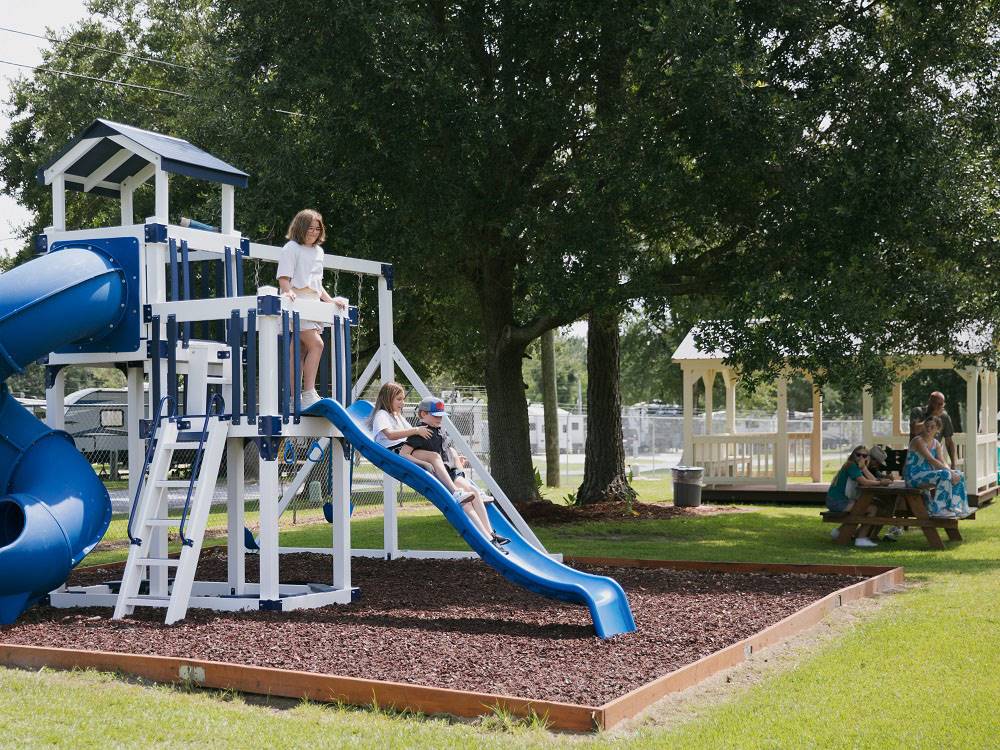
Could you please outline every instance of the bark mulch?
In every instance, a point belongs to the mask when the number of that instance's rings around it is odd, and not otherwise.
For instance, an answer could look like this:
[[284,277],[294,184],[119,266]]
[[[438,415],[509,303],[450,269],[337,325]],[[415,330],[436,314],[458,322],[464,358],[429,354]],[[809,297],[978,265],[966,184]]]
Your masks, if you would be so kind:
[[[377,560],[361,558],[352,561],[352,578],[363,594],[357,603],[304,611],[228,613],[191,609],[182,624],[163,626],[163,610],[141,609],[125,621],[112,621],[107,608],[63,609],[33,607],[13,625],[0,629],[0,641],[7,643],[99,650],[214,660],[593,705],[601,704],[765,628],[831,592],[862,579],[853,577],[791,574],[737,574],[672,570],[585,567],[590,572],[614,577],[626,590],[639,631],[603,641],[595,637],[587,608],[550,601],[511,585],[478,560]],[[330,557],[299,553],[282,557],[282,582],[330,582]],[[222,550],[205,550],[198,572],[199,580],[225,580],[226,561]],[[73,586],[115,579],[117,572],[76,572],[70,582]],[[256,580],[256,557],[247,556],[247,580]]]
[[518,510],[528,523],[553,524],[586,521],[609,521],[692,518],[723,514],[753,512],[749,509],[732,506],[705,505],[694,507],[678,507],[666,504],[634,502],[630,505],[623,502],[606,502],[580,506],[558,505],[548,501],[535,501],[516,505]]

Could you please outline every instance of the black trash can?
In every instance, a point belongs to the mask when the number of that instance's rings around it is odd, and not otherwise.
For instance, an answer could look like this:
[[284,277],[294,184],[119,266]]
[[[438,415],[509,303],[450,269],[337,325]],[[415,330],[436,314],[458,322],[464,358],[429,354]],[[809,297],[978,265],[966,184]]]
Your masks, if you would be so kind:
[[674,497],[673,502],[676,507],[693,507],[700,506],[701,502],[702,479],[704,471],[703,467],[683,466],[672,467]]

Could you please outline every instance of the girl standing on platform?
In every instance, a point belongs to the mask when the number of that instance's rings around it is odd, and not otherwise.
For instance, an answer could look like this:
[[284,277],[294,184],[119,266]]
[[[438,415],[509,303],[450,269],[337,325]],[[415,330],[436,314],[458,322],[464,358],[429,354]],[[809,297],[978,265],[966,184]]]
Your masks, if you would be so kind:
[[[323,287],[323,249],[319,243],[325,241],[325,227],[321,213],[311,209],[305,209],[297,213],[289,225],[286,235],[288,241],[283,248],[277,270],[278,283],[282,294],[293,302],[298,298],[334,303],[346,310],[347,300],[341,297],[332,298]],[[321,334],[324,324],[302,319],[300,326],[300,347],[302,383],[301,404],[304,409],[320,399],[316,388],[316,378],[324,347]],[[294,362],[291,363],[289,383],[294,376]]]
[[935,489],[923,493],[925,504],[930,515],[936,518],[963,518],[970,514],[964,478],[960,472],[951,469],[942,459],[941,443],[935,438],[942,426],[942,420],[936,416],[929,416],[922,424],[920,430],[910,442],[903,474],[907,487],[924,487],[933,484]]

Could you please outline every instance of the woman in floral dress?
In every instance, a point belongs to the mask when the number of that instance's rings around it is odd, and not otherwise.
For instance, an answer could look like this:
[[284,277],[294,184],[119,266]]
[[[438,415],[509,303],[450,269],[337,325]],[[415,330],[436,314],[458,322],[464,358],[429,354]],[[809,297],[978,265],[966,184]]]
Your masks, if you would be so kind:
[[924,421],[922,431],[915,436],[909,445],[903,474],[907,487],[919,487],[934,486],[923,491],[924,499],[929,515],[936,518],[962,518],[970,513],[967,497],[964,478],[960,472],[953,470],[940,458],[942,454],[941,444],[935,438],[941,427],[941,420],[933,415]]

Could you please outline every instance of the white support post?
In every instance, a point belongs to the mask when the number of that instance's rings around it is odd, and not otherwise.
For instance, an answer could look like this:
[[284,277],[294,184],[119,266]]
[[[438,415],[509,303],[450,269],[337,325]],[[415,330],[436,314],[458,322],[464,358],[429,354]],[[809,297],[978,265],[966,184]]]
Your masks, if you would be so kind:
[[874,415],[873,395],[872,390],[866,387],[862,393],[862,440],[866,447],[871,447],[874,441],[873,415]]
[[134,203],[133,199],[134,193],[134,189],[127,179],[121,183],[120,194],[120,202],[121,224],[128,227],[134,223]]
[[683,370],[683,425],[682,429],[683,445],[683,454],[680,463],[690,465],[694,462],[693,448],[694,400],[694,387],[697,381],[697,377],[686,365]]
[[382,362],[382,348],[379,348],[373,357],[363,371],[357,378],[352,389],[352,402],[357,400],[362,394]]
[[187,414],[207,414],[208,354],[207,349],[200,347],[191,347],[189,360],[187,386],[185,394]]
[[128,415],[127,434],[129,479],[128,486],[130,503],[135,500],[140,475],[142,471],[144,462],[144,442],[140,436],[140,420],[145,414],[144,371],[143,366],[135,367],[129,366],[127,373],[127,403]]
[[333,587],[338,590],[351,588],[351,568],[350,500],[351,490],[349,464],[344,455],[342,440],[333,440],[330,445],[330,457],[333,475],[332,492],[332,539]]
[[52,196],[52,224],[51,229],[57,231],[66,231],[66,205],[65,178],[63,174],[59,174],[53,178],[51,186]]
[[164,224],[169,224],[169,180],[168,173],[157,166],[154,174],[155,184],[155,217],[158,222]]
[[[275,601],[279,599],[279,564],[278,501],[280,490],[277,460],[268,461],[262,457],[259,461],[260,508],[259,513],[260,530],[258,543],[259,547],[260,583],[259,596],[261,600]],[[258,335],[259,365],[258,370],[259,420],[278,415],[278,338],[280,334],[280,316],[262,315],[258,317]],[[261,287],[259,294],[276,294],[277,290],[272,287]]]
[[56,375],[52,387],[46,389],[46,423],[51,429],[65,430],[65,390],[66,368],[62,368]]
[[709,435],[713,434],[713,415],[714,411],[713,400],[713,394],[716,370],[709,369],[703,376],[705,392],[705,434]]
[[989,389],[989,373],[985,369],[980,371],[979,376],[979,382],[981,398],[978,413],[978,434],[984,434],[990,431],[987,427],[988,423],[988,415],[990,402]]
[[228,570],[228,582],[233,594],[240,595],[246,592],[244,530],[245,525],[244,510],[245,505],[244,492],[244,439],[231,437],[227,439],[227,492],[228,548],[227,552]]
[[[380,345],[380,379],[383,384],[395,380],[392,305],[392,293],[384,276],[379,276],[378,282],[379,341]],[[388,558],[395,558],[399,553],[396,500],[396,481],[388,475],[383,475],[384,516],[383,549]]]
[[235,231],[235,186],[224,184],[221,187],[221,224],[220,229],[222,234],[233,234]]
[[732,370],[727,368],[722,371],[726,392],[726,433],[732,435],[736,434],[736,391],[737,379]]
[[787,489],[788,479],[788,433],[787,382],[786,378],[782,377],[777,380],[777,433],[775,447],[775,468],[777,489],[781,491]]
[[977,493],[979,480],[978,467],[978,399],[979,368],[969,368],[962,373],[967,385],[965,439],[965,462],[964,466],[967,492]]
[[810,380],[812,387],[813,420],[810,447],[810,468],[811,480],[817,483],[822,482],[823,458],[822,460],[823,419],[822,394]]
[[909,423],[907,418],[906,431],[903,431],[903,384],[901,380],[893,383],[891,398],[892,408],[892,428],[894,436],[909,436]]

